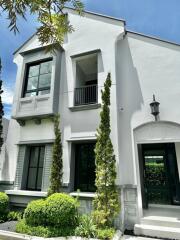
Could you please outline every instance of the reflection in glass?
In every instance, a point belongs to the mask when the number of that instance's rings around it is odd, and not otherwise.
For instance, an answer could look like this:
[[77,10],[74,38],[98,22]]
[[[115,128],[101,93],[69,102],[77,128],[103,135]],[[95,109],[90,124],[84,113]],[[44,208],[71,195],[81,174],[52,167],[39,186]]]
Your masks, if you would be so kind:
[[38,81],[38,77],[30,77],[32,78],[28,78],[28,81],[27,90],[33,90],[37,89]]
[[34,65],[36,66],[30,66],[29,68],[29,72],[28,77],[38,76],[39,74],[39,65]]
[[40,75],[39,80],[39,88],[41,88],[50,87],[51,75],[52,74],[42,74],[44,75]]
[[52,65],[52,61],[48,61],[48,62],[41,63],[40,70],[40,74],[51,73]]

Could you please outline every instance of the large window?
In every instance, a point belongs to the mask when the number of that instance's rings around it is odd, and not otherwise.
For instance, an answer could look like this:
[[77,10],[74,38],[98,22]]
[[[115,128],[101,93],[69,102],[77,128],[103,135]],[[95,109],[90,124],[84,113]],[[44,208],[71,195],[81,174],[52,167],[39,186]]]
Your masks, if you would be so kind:
[[48,94],[50,91],[51,80],[52,64],[52,60],[47,60],[49,61],[44,61],[39,63],[35,63],[27,66],[27,72],[25,86],[24,97],[28,97],[32,96]]
[[31,146],[30,149],[29,160],[27,178],[26,189],[28,190],[41,191],[42,179],[43,167],[44,159],[45,147],[43,146]]
[[78,189],[83,192],[95,192],[96,188],[95,187],[95,152],[94,154],[95,143],[84,143],[82,144],[76,144],[75,147],[75,190],[79,190]]

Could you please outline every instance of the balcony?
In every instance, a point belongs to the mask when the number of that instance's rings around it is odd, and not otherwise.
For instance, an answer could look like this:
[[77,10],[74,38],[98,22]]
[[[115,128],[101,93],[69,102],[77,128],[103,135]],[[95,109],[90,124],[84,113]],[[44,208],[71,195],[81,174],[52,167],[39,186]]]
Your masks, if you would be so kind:
[[75,87],[74,100],[74,105],[77,106],[93,104],[97,103],[98,99],[98,97],[97,84],[93,84],[93,85],[84,86],[76,88]]

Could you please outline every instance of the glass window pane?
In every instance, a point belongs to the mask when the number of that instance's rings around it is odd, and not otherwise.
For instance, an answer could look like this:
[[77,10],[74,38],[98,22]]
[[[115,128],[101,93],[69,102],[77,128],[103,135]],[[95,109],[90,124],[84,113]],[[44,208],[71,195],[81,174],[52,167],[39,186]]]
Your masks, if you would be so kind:
[[48,62],[41,63],[40,68],[40,74],[51,73],[52,65],[52,61],[48,61]]
[[32,167],[37,167],[38,163],[39,151],[39,147],[34,147],[32,148],[31,149],[30,162],[29,166]]
[[50,89],[46,90],[43,90],[38,92],[38,95],[42,95],[49,94],[50,93]]
[[39,80],[39,88],[50,87],[51,78],[51,74],[42,74],[44,75],[40,75]]
[[42,180],[42,178],[43,168],[39,168],[38,172],[37,181],[37,189],[40,190],[41,190]]
[[28,78],[27,90],[32,90],[37,89],[38,79],[38,77],[30,77],[32,78]]
[[36,66],[30,66],[29,68],[29,72],[28,77],[38,76],[39,74],[39,65],[34,65]]
[[27,188],[30,189],[35,189],[36,187],[36,182],[37,168],[29,168],[28,181],[28,183]]
[[25,97],[27,97],[36,96],[36,92],[27,92],[25,95]]
[[40,150],[39,164],[39,167],[43,167],[44,159],[45,147],[41,147]]

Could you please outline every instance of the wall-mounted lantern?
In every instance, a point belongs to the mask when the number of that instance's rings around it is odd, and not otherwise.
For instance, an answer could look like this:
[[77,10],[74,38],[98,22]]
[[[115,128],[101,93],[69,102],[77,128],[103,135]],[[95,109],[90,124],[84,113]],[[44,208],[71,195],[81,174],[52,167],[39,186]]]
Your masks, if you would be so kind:
[[159,113],[159,107],[160,103],[155,100],[155,96],[153,93],[153,101],[154,102],[150,103],[151,110],[151,114],[155,117],[155,121],[157,121],[157,117]]

